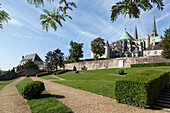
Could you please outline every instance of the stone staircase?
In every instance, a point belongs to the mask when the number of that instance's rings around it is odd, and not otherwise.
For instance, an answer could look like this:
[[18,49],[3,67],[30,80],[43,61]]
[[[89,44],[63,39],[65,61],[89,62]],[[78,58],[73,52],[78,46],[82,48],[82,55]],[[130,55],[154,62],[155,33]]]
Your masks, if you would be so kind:
[[166,110],[164,111],[170,112],[170,84],[159,96],[158,98],[152,106],[153,109]]

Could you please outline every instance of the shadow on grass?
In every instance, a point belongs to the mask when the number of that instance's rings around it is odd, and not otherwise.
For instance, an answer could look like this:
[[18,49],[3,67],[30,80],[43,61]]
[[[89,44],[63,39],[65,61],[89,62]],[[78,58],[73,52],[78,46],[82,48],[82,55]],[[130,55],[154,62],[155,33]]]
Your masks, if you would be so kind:
[[43,94],[38,98],[36,99],[41,99],[45,98],[54,97],[58,99],[61,99],[66,97],[61,95],[48,94]]

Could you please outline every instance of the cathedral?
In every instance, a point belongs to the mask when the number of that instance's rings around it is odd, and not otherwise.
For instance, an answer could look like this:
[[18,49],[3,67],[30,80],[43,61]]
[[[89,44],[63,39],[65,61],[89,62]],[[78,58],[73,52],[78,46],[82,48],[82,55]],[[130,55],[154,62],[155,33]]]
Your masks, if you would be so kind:
[[[148,56],[161,55],[162,49],[163,48],[160,48],[158,44],[162,41],[162,36],[158,36],[156,28],[156,26],[155,17],[153,23],[153,28],[152,33],[151,35],[147,35],[146,38],[144,38],[138,39],[137,29],[135,26],[135,30],[134,37],[133,37],[125,30],[125,31],[119,40],[110,44],[108,43],[110,42],[106,41],[105,46],[105,54],[98,58],[109,58],[126,57],[137,57]],[[94,58],[94,54],[92,52],[91,57]]]

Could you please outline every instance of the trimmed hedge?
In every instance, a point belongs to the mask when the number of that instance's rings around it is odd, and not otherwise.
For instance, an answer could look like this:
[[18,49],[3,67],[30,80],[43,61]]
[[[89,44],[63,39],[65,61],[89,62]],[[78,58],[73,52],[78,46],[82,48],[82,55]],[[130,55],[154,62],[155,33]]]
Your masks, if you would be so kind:
[[131,75],[129,75],[117,81],[116,80],[115,94],[117,102],[121,103],[128,104],[135,106],[146,107],[150,106],[156,100],[160,93],[165,87],[169,85],[169,78],[170,72],[166,72],[153,70],[149,70],[145,71],[142,71],[134,73]]
[[80,71],[75,71],[76,74],[80,73],[78,72]]
[[170,66],[170,62],[165,62],[167,63],[150,63],[136,64],[131,64],[131,68],[140,67],[150,67],[163,66]]
[[27,83],[22,89],[20,93],[23,97],[23,98],[31,100],[29,99],[32,99],[37,98],[41,96],[42,91],[46,90],[45,89],[44,83],[39,81],[34,81]]
[[76,71],[77,70],[75,66],[73,67],[73,71]]
[[69,71],[72,71],[70,70],[61,70],[52,74],[57,75],[59,75],[65,73]]
[[31,75],[27,74],[26,73],[25,77],[29,77]]
[[119,69],[118,72],[118,74],[123,75],[124,74],[124,70],[123,69]]
[[40,73],[36,74],[36,77],[40,77],[43,76],[51,74],[48,72],[42,72],[44,73]]

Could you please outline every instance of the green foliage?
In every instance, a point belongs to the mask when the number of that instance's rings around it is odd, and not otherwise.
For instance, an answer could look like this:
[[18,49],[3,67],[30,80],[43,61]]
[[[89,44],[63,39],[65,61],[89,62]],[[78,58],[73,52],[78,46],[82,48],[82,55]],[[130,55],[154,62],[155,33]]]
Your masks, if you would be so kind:
[[51,74],[48,72],[44,72],[36,74],[36,78],[37,77],[45,76]]
[[76,71],[77,70],[75,66],[73,67],[73,71]]
[[105,52],[105,48],[104,45],[105,47],[104,39],[103,39],[100,37],[97,38],[92,41],[91,42],[91,49],[94,54],[94,58],[98,58],[100,56],[101,58],[102,54],[103,56]]
[[42,91],[46,90],[45,89],[44,83],[39,81],[33,81],[31,82],[30,82],[26,84],[25,85],[23,88],[21,92],[20,92],[23,97],[23,98],[31,100],[29,99],[32,99],[37,98],[41,96]]
[[151,63],[137,64],[131,64],[131,68],[142,67],[150,67],[163,66],[170,66],[170,63],[168,62],[164,63]]
[[80,71],[75,71],[76,74],[80,73],[78,72]]
[[[44,13],[47,13],[45,14],[41,14],[40,16],[41,24],[43,28],[44,31],[45,29],[48,33],[48,30],[50,26],[56,31],[57,29],[57,25],[55,24],[60,24],[58,25],[62,26],[61,21],[62,19],[62,21],[66,21],[66,17],[70,18],[71,19],[73,18],[67,14],[67,11],[71,10],[72,11],[74,6],[75,9],[76,7],[76,6],[74,2],[69,2],[66,0],[61,0],[57,2],[59,2],[59,4],[58,9],[54,8],[53,11],[49,11],[45,9],[43,9]],[[28,2],[29,3],[35,5],[35,7],[38,7],[42,5],[44,6],[44,0],[27,0]],[[54,0],[46,0],[51,3],[53,2],[54,4]]]
[[[28,100],[27,102],[29,105],[32,113],[71,113],[71,110],[68,108],[54,97],[54,96],[49,94],[47,91],[43,91],[41,94],[41,98]],[[32,79],[31,78],[27,78],[25,79],[16,85],[17,88],[19,92],[21,92],[23,87],[26,84],[32,81]]]
[[22,65],[18,65],[17,68],[17,72],[22,70],[25,69],[39,69],[38,65],[33,62],[34,61],[28,60],[27,62]]
[[71,49],[69,49],[69,51],[71,58],[72,58],[76,61],[78,61],[80,60],[78,59],[83,57],[83,53],[82,49],[83,47],[83,43],[78,43],[71,41],[70,43]]
[[162,56],[165,58],[170,59],[170,27],[164,31],[164,36],[165,36],[160,44],[160,45],[163,49]]
[[119,69],[118,72],[118,74],[123,75],[124,74],[124,70],[123,69]]
[[60,69],[62,67],[64,67],[63,61],[64,55],[63,57],[64,53],[62,53],[60,49],[57,49],[53,51],[49,51],[45,57],[46,58],[45,61],[46,66],[47,64],[47,69],[52,70],[54,69],[57,70],[59,65]]
[[39,78],[48,79],[46,80],[51,79],[59,79],[57,78],[56,78],[50,75],[45,75],[47,76],[42,76]]
[[157,8],[160,10],[163,10],[163,5],[164,7],[163,0],[122,0],[124,1],[120,1],[116,3],[116,4],[112,6],[111,15],[111,19],[112,21],[116,21],[116,20],[120,14],[124,15],[125,18],[127,14],[129,17],[130,18],[139,18],[140,13],[141,11],[139,10],[147,11],[151,10],[153,8],[153,4],[151,3],[153,3],[157,4]]
[[27,74],[26,73],[25,77],[29,77],[31,75]]
[[2,88],[6,85],[12,82],[17,79],[19,78],[14,79],[10,80],[0,81],[0,92]]
[[[0,29],[3,29],[3,27],[2,23],[4,22],[8,22],[8,20],[10,20],[9,14],[5,11],[4,10],[0,10]],[[1,3],[0,5],[1,6]],[[0,8],[1,8],[2,7],[0,7]]]
[[[75,60],[66,60],[62,62],[64,63],[63,64],[73,63],[77,63],[76,62]],[[80,60],[79,59],[79,61],[80,61]]]
[[57,75],[63,74],[70,71],[72,70],[62,70],[58,71],[52,74]]
[[169,78],[170,72],[160,71],[152,70],[148,70],[146,71],[140,71],[127,76],[120,80],[116,81],[115,94],[117,102],[128,104],[135,106],[146,107],[150,106],[157,98],[162,90],[167,86],[169,85]]

